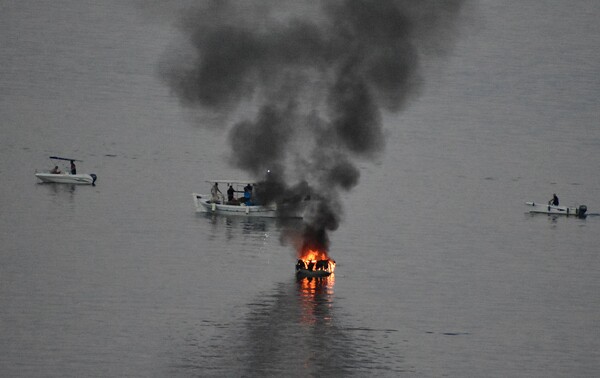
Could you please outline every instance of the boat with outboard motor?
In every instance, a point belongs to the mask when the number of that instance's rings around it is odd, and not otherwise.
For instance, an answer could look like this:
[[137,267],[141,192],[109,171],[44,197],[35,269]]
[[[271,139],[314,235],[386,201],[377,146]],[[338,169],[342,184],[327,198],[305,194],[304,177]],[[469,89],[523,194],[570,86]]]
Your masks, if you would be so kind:
[[550,204],[539,203],[533,202],[526,202],[524,203],[532,208],[528,211],[531,213],[542,213],[552,215],[559,215],[574,216],[582,218],[586,216],[587,209],[587,205],[581,205],[577,207],[558,206]]
[[[303,218],[302,211],[278,212],[277,204],[270,204],[266,205],[256,203],[252,191],[258,184],[250,181],[230,180],[206,180],[206,182],[211,184],[211,194],[192,193],[195,209],[199,213],[211,213],[225,215],[229,215],[273,218],[283,216],[290,218]],[[227,195],[227,199],[217,184],[225,184],[229,189],[222,188]]]
[[82,162],[82,160],[66,158],[55,156],[50,156],[50,159],[54,160],[69,161],[71,164],[70,171],[64,172],[58,170],[58,165],[55,165],[54,169],[47,172],[36,172],[35,175],[38,179],[45,183],[77,184],[94,185],[97,179],[97,175],[93,173],[87,174],[77,174],[74,162]]

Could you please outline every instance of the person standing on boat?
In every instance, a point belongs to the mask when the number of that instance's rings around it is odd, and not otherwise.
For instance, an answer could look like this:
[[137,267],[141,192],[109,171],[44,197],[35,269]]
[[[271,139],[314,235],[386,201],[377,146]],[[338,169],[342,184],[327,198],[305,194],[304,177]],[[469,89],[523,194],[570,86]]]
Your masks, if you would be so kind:
[[553,205],[554,206],[559,206],[559,199],[555,193],[554,192],[553,197],[549,202],[549,204]]
[[244,202],[248,205],[250,205],[252,194],[252,188],[251,184],[248,184],[248,185],[244,187]]
[[230,183],[228,190],[227,189],[228,196],[228,200],[229,202],[233,202],[234,200],[234,195],[235,191],[232,185]]
[[74,175],[76,174],[76,167],[73,160],[71,160],[70,163],[71,174]]
[[219,193],[222,197],[223,195],[218,187],[218,183],[215,182],[212,188],[211,187],[212,202],[217,203],[215,202],[219,202]]

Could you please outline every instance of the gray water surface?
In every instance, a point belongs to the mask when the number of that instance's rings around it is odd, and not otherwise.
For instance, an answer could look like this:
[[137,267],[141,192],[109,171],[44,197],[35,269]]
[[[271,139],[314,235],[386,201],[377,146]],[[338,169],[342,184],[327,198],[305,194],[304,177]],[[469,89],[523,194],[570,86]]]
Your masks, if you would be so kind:
[[[331,255],[338,263],[335,276],[322,282],[295,281],[293,247],[280,244],[283,225],[273,220],[215,217],[194,213],[191,192],[209,190],[204,179],[244,176],[227,165],[226,122],[206,129],[194,123],[212,119],[183,109],[157,74],[159,62],[177,37],[175,21],[188,2],[163,5],[141,2],[52,1],[48,2],[8,2],[0,7],[0,113],[2,117],[0,205],[0,375],[5,376],[133,376],[146,377],[235,376],[594,377],[600,370],[600,216],[600,95],[600,31],[597,20],[600,4],[587,1],[520,2],[513,4],[484,1],[467,3],[457,39],[445,55],[423,63],[423,92],[400,114],[384,114],[388,146],[378,161],[360,163],[361,183],[344,197],[345,215],[339,230],[331,234]],[[50,168],[49,155],[65,155],[83,160],[77,170],[99,175],[96,187],[36,183],[34,171]],[[524,201],[547,201],[556,192],[564,205],[587,204],[591,215],[584,219],[527,214]]]

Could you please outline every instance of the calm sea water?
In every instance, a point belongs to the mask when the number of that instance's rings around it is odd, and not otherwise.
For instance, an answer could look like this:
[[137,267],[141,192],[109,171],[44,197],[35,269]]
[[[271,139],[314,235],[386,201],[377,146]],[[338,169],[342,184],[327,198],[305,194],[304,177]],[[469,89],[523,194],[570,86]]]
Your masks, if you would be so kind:
[[[157,65],[177,37],[174,25],[178,13],[187,3],[60,1],[49,2],[9,2],[0,6],[0,113],[2,117],[0,203],[0,375],[5,376],[235,376],[594,377],[600,370],[600,216],[600,106],[600,49],[599,4],[587,1],[520,2],[516,5],[488,1],[472,2],[465,9],[455,44],[444,57],[424,62],[425,88],[404,112],[384,117],[389,141],[381,160],[361,163],[361,184],[344,198],[345,220],[332,237],[331,255],[339,262],[335,276],[324,282],[294,280],[294,250],[280,243],[282,225],[274,221],[197,215],[193,212],[191,191],[206,191],[206,178],[245,176],[227,166],[226,132],[218,122],[208,130],[194,123],[209,118],[183,111],[158,77]],[[65,155],[83,160],[77,169],[98,174],[97,187],[37,184],[33,172],[50,167],[49,155]],[[586,204],[592,214],[585,219],[527,215],[524,201],[547,201],[555,191],[566,205]]]

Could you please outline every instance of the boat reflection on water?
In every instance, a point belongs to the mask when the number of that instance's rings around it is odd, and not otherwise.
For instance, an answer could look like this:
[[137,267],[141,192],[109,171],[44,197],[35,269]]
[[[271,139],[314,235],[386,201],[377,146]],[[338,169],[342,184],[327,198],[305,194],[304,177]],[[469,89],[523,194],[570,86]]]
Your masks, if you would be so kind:
[[238,217],[232,216],[220,215],[212,213],[197,213],[198,217],[207,219],[209,223],[216,227],[232,228],[239,229],[243,232],[245,231],[256,230],[265,231],[269,228],[275,226],[275,221],[271,219],[267,218]]
[[178,364],[183,370],[171,371],[173,375],[185,375],[191,372],[207,372],[212,376],[348,376],[360,361],[359,354],[365,351],[355,346],[356,342],[335,319],[335,308],[333,298],[333,277],[319,279],[294,279],[277,284],[272,290],[265,291],[246,304],[241,312],[245,315],[238,321],[224,323],[221,319],[202,323],[207,327],[203,331],[217,333],[214,342],[205,344],[192,343],[190,347],[193,353],[179,353],[184,359]]
[[203,320],[200,327],[189,334],[214,334],[209,343],[198,343],[204,336],[190,337],[188,349],[177,351],[178,361],[169,375],[178,376],[198,375],[247,377],[256,376],[371,376],[375,375],[394,376],[405,371],[398,347],[387,340],[387,333],[382,339],[382,331],[353,325],[354,320],[340,314],[345,313],[335,299],[334,290],[335,278],[333,274],[327,277],[296,278],[275,285],[273,289],[264,291],[256,296],[236,312],[243,315],[237,320],[225,321],[221,318]]
[[223,215],[214,213],[196,213],[196,217],[207,219],[210,223],[218,225],[224,225],[228,226],[233,225],[242,225],[246,228],[267,227],[274,227],[278,228],[285,227],[298,227],[302,224],[302,220],[294,219],[295,218],[287,219],[270,218],[260,217],[244,217]]
[[74,201],[74,200],[77,195],[77,191],[76,189],[78,185],[72,184],[67,184],[47,183],[42,182],[34,184],[40,190],[44,190],[47,195],[58,198],[66,199],[70,202]]
[[248,217],[230,216],[211,213],[195,213],[196,218],[206,220],[211,226],[211,231],[212,235],[217,235],[224,233],[229,241],[239,236],[256,234],[257,232],[262,233],[279,230],[283,228],[298,228],[302,224],[302,220],[296,219],[283,219],[255,217]]
[[244,322],[245,331],[241,332],[243,344],[237,356],[244,356],[242,376],[261,375],[269,375],[284,376],[293,372],[302,372],[302,376],[348,375],[355,365],[358,349],[354,348],[355,341],[340,325],[340,320],[336,318],[333,291],[334,277],[304,278],[280,284],[273,292],[258,297],[255,302],[248,304],[250,311]]
[[333,294],[334,294],[333,288],[335,283],[335,274],[325,277],[297,277],[298,298],[301,310],[300,317],[300,322],[303,324],[316,325],[321,322],[323,325],[332,323],[331,311]]

